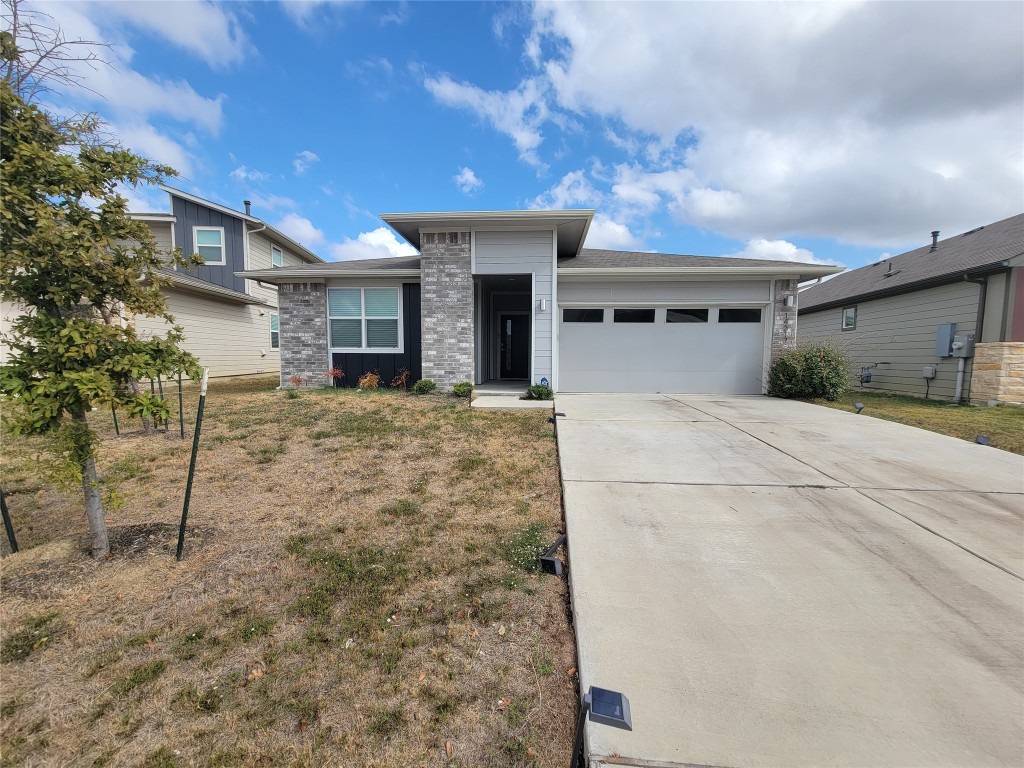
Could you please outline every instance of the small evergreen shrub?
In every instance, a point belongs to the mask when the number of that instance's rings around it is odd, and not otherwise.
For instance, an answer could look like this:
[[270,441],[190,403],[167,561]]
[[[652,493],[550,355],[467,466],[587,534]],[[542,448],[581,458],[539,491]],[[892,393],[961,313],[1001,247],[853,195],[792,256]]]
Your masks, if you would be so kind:
[[469,398],[472,394],[474,386],[471,382],[465,381],[467,382],[460,382],[454,385],[452,392],[454,396],[462,398]]
[[381,379],[379,373],[375,372],[366,372],[358,379],[358,388],[362,390],[376,390],[380,384]]
[[422,395],[431,393],[435,391],[437,387],[436,383],[429,379],[420,379],[411,388],[411,393],[418,395]]
[[539,400],[544,401],[553,399],[553,391],[549,386],[543,385],[532,385],[528,387],[526,395],[523,399],[530,400]]
[[773,397],[803,399],[821,398],[831,401],[838,400],[847,387],[849,364],[844,355],[834,347],[823,345],[802,347],[784,352],[774,359],[769,370],[768,395]]

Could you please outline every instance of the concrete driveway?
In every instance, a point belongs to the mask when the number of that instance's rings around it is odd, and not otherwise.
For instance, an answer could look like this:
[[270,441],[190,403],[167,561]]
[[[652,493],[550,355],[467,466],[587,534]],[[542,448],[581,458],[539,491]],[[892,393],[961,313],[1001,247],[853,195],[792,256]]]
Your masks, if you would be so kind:
[[592,766],[821,766],[1024,765],[1024,457],[896,424],[802,403],[757,397],[630,395],[558,395],[558,423],[581,683],[623,691],[632,702],[633,732],[589,723],[586,736]]

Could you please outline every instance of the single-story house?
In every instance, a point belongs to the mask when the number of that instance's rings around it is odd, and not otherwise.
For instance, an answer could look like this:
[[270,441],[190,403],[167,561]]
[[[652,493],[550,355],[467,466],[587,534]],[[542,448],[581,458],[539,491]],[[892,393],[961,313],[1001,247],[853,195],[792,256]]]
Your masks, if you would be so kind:
[[[159,250],[168,252],[179,246],[186,257],[198,252],[206,264],[193,270],[168,268],[161,271],[172,283],[164,289],[168,311],[185,332],[182,347],[210,369],[211,377],[280,373],[280,338],[277,288],[273,284],[236,277],[239,271],[296,267],[323,262],[317,255],[252,214],[247,202],[245,214],[166,185],[161,187],[169,196],[170,212],[132,213],[132,217],[146,223],[152,231]],[[162,335],[169,328],[162,318],[136,316],[133,323],[140,334]],[[5,332],[21,310],[17,305],[4,301],[0,307],[0,330]],[[6,360],[7,348],[0,342],[0,363]]]
[[799,293],[800,342],[827,340],[843,349],[851,359],[851,379],[856,387],[958,401],[1024,403],[1024,213],[941,240],[935,231],[930,244],[839,275]]
[[354,387],[361,373],[377,371],[386,384],[404,368],[412,381],[427,377],[446,390],[459,383],[545,384],[560,392],[762,393],[771,356],[796,341],[797,283],[835,273],[839,268],[790,262],[583,249],[593,209],[385,214],[381,218],[420,252],[418,256],[302,265],[240,272],[242,278],[277,284],[281,322],[281,382],[285,387],[296,377],[309,387],[326,385],[328,368],[339,368],[346,374],[339,383]]

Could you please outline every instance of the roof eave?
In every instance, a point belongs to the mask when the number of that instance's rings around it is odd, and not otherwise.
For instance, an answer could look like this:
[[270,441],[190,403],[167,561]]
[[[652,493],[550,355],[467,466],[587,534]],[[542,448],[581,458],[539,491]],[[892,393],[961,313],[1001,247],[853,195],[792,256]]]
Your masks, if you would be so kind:
[[1011,267],[1010,262],[1005,260],[991,264],[955,272],[893,287],[844,296],[811,306],[800,306],[798,314],[808,314],[844,306],[849,306],[856,303],[894,296],[943,285],[961,282],[971,276],[983,276],[1005,271]]
[[607,277],[608,278],[639,278],[723,276],[749,276],[764,277],[768,276],[795,277],[800,281],[835,274],[842,271],[843,267],[812,265],[795,263],[792,267],[781,265],[772,265],[761,267],[718,266],[696,267],[628,267],[606,268],[560,267],[558,271],[558,279]]
[[290,268],[277,268],[269,270],[256,270],[242,271],[234,273],[237,277],[249,279],[272,284],[277,284],[299,280],[308,281],[323,281],[327,279],[346,278],[421,278],[421,273],[420,269],[354,270],[356,269],[336,270]]

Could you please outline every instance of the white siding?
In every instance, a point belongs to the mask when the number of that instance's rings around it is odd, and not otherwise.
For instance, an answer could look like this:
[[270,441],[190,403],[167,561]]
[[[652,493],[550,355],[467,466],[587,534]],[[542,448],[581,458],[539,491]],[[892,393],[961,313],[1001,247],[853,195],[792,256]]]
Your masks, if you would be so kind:
[[[280,351],[270,349],[270,312],[275,310],[271,307],[230,303],[168,288],[166,292],[168,310],[185,332],[182,348],[199,358],[201,364],[210,368],[211,377],[280,372]],[[136,327],[141,334],[163,335],[167,329],[166,322],[154,318],[136,317]]]
[[[957,333],[974,333],[977,316],[979,287],[976,283],[961,282],[865,302],[851,302],[848,306],[857,306],[856,329],[841,331],[842,306],[798,316],[798,342],[805,343],[817,340],[833,341],[848,355],[851,361],[851,384],[858,385],[861,366],[876,362],[888,362],[871,370],[872,380],[864,389],[896,392],[924,396],[926,389],[922,373],[923,366],[936,365],[936,377],[930,384],[930,396],[950,399],[954,396],[958,362],[957,358],[938,358],[935,354],[936,328],[941,323],[957,323]],[[972,360],[968,359],[965,370],[964,397],[968,396]]]
[[[531,348],[533,359],[533,383],[539,382],[541,378],[552,379],[552,320],[554,313],[552,298],[554,231],[550,230],[535,231],[478,231],[474,233],[474,275],[533,274],[534,292],[531,312],[533,332]],[[539,311],[539,302],[543,299],[547,301],[547,311]]]
[[[13,303],[6,300],[0,299],[0,333],[5,334],[10,333],[11,323],[23,313],[23,307],[19,304]],[[9,350],[8,346],[0,339],[0,364],[7,362]]]

